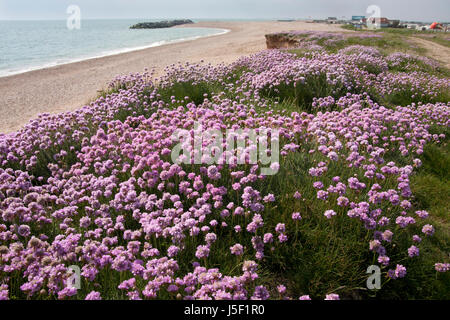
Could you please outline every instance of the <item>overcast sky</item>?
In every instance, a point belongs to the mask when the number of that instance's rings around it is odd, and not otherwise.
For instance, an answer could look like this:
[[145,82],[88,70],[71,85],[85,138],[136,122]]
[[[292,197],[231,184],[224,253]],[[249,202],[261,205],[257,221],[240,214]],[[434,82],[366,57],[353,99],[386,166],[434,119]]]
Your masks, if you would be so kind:
[[374,4],[380,6],[382,17],[395,18],[406,20],[435,21],[450,21],[450,0],[306,0],[68,0],[0,0],[0,19],[27,19],[32,20],[55,19],[63,19],[67,18],[66,9],[71,4],[78,5],[81,10],[82,18],[123,18],[156,19],[166,18],[219,19],[269,19],[292,18],[322,18],[330,16],[343,17],[350,17],[354,15],[365,15],[367,6]]

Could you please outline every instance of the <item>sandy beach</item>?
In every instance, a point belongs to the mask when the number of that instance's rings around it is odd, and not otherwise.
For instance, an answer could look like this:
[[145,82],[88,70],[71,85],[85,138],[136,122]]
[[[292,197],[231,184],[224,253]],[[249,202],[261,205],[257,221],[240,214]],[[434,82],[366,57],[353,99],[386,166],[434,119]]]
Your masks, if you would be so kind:
[[229,63],[234,61],[241,56],[254,53],[266,48],[264,35],[268,33],[295,30],[343,31],[338,25],[315,24],[297,21],[293,22],[199,22],[194,27],[204,27],[226,29],[231,31],[226,34],[202,38],[195,40],[170,44],[162,46],[58,66],[0,78],[0,133],[8,133],[18,130],[30,120],[36,118],[39,113],[55,113],[75,110],[90,102],[98,95],[98,91],[105,88],[110,81],[117,75],[141,72],[146,68],[155,68],[157,73],[161,73],[166,66],[179,62],[198,62],[202,60],[215,64],[223,62]]

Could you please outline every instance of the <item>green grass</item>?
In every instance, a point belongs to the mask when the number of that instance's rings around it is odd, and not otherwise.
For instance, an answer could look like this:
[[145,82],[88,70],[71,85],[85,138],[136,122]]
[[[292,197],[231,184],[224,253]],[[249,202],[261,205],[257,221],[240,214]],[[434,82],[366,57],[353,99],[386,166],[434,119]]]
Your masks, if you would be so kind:
[[[372,255],[367,253],[367,244],[360,240],[368,237],[368,232],[357,221],[349,221],[345,214],[344,210],[338,211],[338,216],[331,222],[322,215],[329,205],[319,200],[315,200],[315,191],[312,187],[313,178],[309,176],[308,169],[320,160],[320,157],[312,157],[306,152],[310,146],[302,145],[303,151],[287,157],[281,164],[281,171],[276,175],[267,179],[261,185],[264,194],[269,193],[280,195],[280,199],[266,215],[269,219],[267,223],[274,225],[280,221],[287,221],[287,230],[294,230],[287,235],[290,239],[287,246],[276,245],[275,255],[269,255],[263,266],[268,278],[263,280],[268,283],[277,279],[283,279],[282,283],[286,283],[293,296],[308,294],[315,298],[322,299],[324,293],[338,293],[345,297],[349,297],[356,292],[359,287],[364,286],[365,262],[372,261]],[[350,174],[350,170],[342,170],[337,166],[332,167],[325,180],[329,180],[332,175],[338,172],[342,176]],[[299,222],[292,221],[290,216],[294,212],[301,212],[303,220]],[[303,194],[303,200],[297,200],[292,197],[296,190]]]
[[[368,241],[374,237],[359,221],[346,217],[347,210],[333,205],[338,195],[331,195],[327,201],[318,200],[312,182],[319,180],[328,186],[334,176],[340,176],[343,182],[355,175],[363,182],[370,183],[363,175],[364,171],[360,168],[349,168],[343,160],[329,163],[329,171],[321,178],[313,178],[308,173],[308,169],[327,159],[319,154],[309,154],[309,150],[317,147],[314,141],[304,141],[299,139],[300,150],[282,159],[279,173],[257,183],[255,187],[263,195],[270,193],[276,195],[276,202],[266,206],[264,215],[264,227],[257,232],[257,237],[273,231],[278,222],[286,223],[288,242],[280,245],[276,238],[273,252],[267,247],[259,271],[259,282],[268,286],[273,297],[277,297],[276,286],[281,283],[287,285],[289,294],[294,297],[309,294],[312,298],[321,299],[328,293],[337,293],[347,299],[377,298],[382,299],[450,299],[450,274],[439,274],[433,270],[434,263],[448,261],[450,249],[450,150],[448,139],[440,144],[428,144],[420,158],[423,164],[411,178],[411,185],[414,198],[414,208],[427,210],[431,217],[424,222],[433,224],[437,230],[433,238],[424,240],[420,247],[421,255],[413,260],[406,257],[406,250],[411,244],[412,235],[420,233],[420,225],[403,231],[394,229],[395,242],[387,248],[392,260],[406,265],[409,273],[405,279],[393,281],[384,278],[382,290],[375,292],[365,289],[367,277],[366,270],[370,265],[377,264],[375,255],[368,250]],[[274,90],[263,90],[263,95],[277,112],[313,111],[311,105],[314,97],[333,96],[337,98],[348,92],[341,86],[332,86],[327,83],[326,76],[322,74],[295,85],[280,85]],[[219,228],[211,230],[219,237],[210,250],[215,252],[207,262],[207,268],[218,267],[223,274],[239,276],[244,258],[231,256],[229,247],[237,243],[246,244],[245,257],[254,259],[254,250],[249,245],[252,235],[247,232],[237,233],[228,229]],[[179,82],[159,90],[159,98],[176,108],[180,102],[201,104],[205,98],[226,90],[226,84],[236,82],[247,70],[238,68],[229,75],[223,83],[209,82]],[[92,290],[101,291],[103,299],[123,299],[127,297],[116,288],[122,281],[133,277],[129,272],[119,273],[103,268],[93,283],[83,280],[82,289],[76,297],[81,299]],[[191,262],[194,258],[195,248],[204,242],[202,238],[188,236],[185,249],[178,258],[180,269],[177,274],[183,275],[192,270]],[[48,164],[55,162],[50,155],[57,150],[68,150],[72,144],[70,140],[66,145],[39,153],[39,165],[33,175],[49,177]],[[352,38],[335,46],[332,51],[353,44],[373,45],[389,52],[390,41],[385,38],[376,40]],[[132,105],[115,115],[115,120],[123,121],[132,115],[150,115],[151,111],[144,111],[140,105]],[[18,274],[12,274],[10,284],[12,298],[26,298],[19,288],[26,281]],[[410,91],[405,90],[397,96],[388,97],[384,102],[394,105],[405,105],[411,103]],[[397,150],[392,150],[384,159],[403,165],[411,162],[411,158],[399,157]],[[153,237],[149,242],[163,252],[173,243]],[[127,216],[125,227],[129,229],[137,229],[136,222],[131,219],[132,211],[113,212]],[[44,231],[52,239],[62,232],[56,222]],[[231,217],[230,226],[239,224],[244,228],[249,222],[249,217]],[[220,181],[214,182],[231,190],[233,179],[224,173]],[[367,201],[366,195],[349,190],[347,195],[355,201]],[[450,130],[434,125],[429,131],[434,134],[445,133],[449,138]],[[323,214],[331,206],[336,210],[337,216],[329,221]],[[396,188],[397,180],[389,177],[383,184],[383,188]],[[75,153],[81,146],[77,145],[66,161],[68,166],[76,162]],[[227,195],[223,202],[239,201],[239,194],[235,192]],[[297,223],[291,219],[292,212],[300,212],[303,219]],[[391,50],[407,47],[398,37]],[[109,91],[103,92],[103,96],[119,92],[120,88],[113,88]],[[199,166],[190,166],[185,170],[199,173]],[[293,195],[298,190],[304,197],[300,200],[293,199]],[[193,201],[182,197],[185,207],[193,205]],[[176,298],[168,293],[164,293],[160,299]],[[161,192],[152,189],[143,191],[154,193],[161,197]],[[91,128],[86,137],[95,134],[95,128]],[[141,290],[146,283],[139,280],[138,286]],[[394,217],[398,215],[397,211],[386,214]],[[235,170],[247,170],[244,165]],[[102,203],[107,203],[109,199],[100,199]],[[449,100],[448,94],[440,99]],[[37,298],[46,298],[44,293]],[[391,32],[396,38],[397,32]]]
[[217,85],[206,82],[195,83],[189,82],[178,82],[169,87],[162,88],[158,91],[163,101],[169,101],[173,98],[179,101],[185,100],[188,102],[192,102],[198,105],[199,104],[203,103],[204,99],[217,89]]
[[[389,66],[389,71],[393,73],[400,72],[406,72],[417,71],[426,73],[440,77],[450,77],[450,70],[443,66],[442,65],[437,68],[435,68],[424,62],[416,58],[417,59],[411,59],[408,61],[406,60],[402,63],[394,66],[392,65]],[[411,61],[414,65],[414,70],[412,70],[410,65]]]
[[[397,237],[393,245],[387,248],[392,259],[407,266],[408,274],[406,278],[394,281],[384,278],[382,290],[375,292],[365,289],[367,277],[366,271],[369,266],[376,263],[376,255],[368,251],[368,242],[373,236],[359,221],[347,218],[345,209],[334,207],[338,214],[334,219],[328,220],[322,215],[338,197],[332,194],[327,202],[316,199],[316,193],[311,184],[318,179],[308,175],[308,169],[321,161],[328,161],[320,154],[309,155],[308,151],[315,147],[314,142],[298,141],[302,149],[282,159],[280,173],[269,177],[254,187],[264,195],[271,193],[277,196],[276,202],[266,206],[264,213],[264,227],[257,232],[258,237],[273,231],[278,222],[286,223],[288,242],[282,246],[275,240],[273,252],[267,248],[259,269],[260,284],[266,284],[271,290],[272,297],[277,297],[276,286],[281,283],[287,285],[289,294],[294,297],[307,294],[316,299],[323,299],[325,293],[339,293],[342,298],[353,299],[371,298],[386,299],[450,299],[450,279],[448,274],[437,274],[434,270],[434,263],[447,261],[450,250],[450,220],[448,214],[450,189],[449,178],[450,167],[449,148],[447,143],[428,146],[420,157],[424,165],[411,178],[415,207],[429,211],[431,217],[425,223],[432,223],[438,231],[433,238],[427,239],[420,245],[421,255],[413,260],[407,257],[406,250],[411,244],[412,235],[420,233],[420,225],[404,231],[393,230]],[[323,74],[296,85],[281,85],[274,89],[263,90],[262,95],[277,112],[311,111],[311,103],[314,97],[341,96],[343,88],[328,85]],[[237,234],[232,231],[219,228],[211,231],[216,232],[219,240],[212,245],[212,251],[222,253],[211,255],[207,263],[208,268],[218,267],[226,275],[239,275],[243,259],[231,255],[229,247],[237,243],[246,244],[245,256],[253,256],[254,250],[249,245],[252,235],[247,232]],[[204,101],[205,94],[209,96],[225,90],[224,84],[182,82],[163,89],[160,98],[166,101],[173,98],[180,101],[200,103]],[[348,167],[341,162],[329,163],[329,170],[320,180],[326,185],[330,185],[332,177],[340,176],[343,181],[356,174],[360,180],[365,182],[362,169]],[[353,44],[371,45],[383,49],[385,53],[401,48],[406,49],[408,45],[394,33],[392,37],[397,37],[392,49],[390,40],[385,38],[374,41],[352,38],[337,46],[333,50]],[[111,278],[109,270],[103,270],[98,285],[105,286],[106,298],[124,298],[116,289],[121,280],[131,277],[130,273]],[[193,268],[188,262],[193,260],[196,246],[202,243],[202,239],[192,238],[186,244],[186,248],[178,259],[180,263],[179,274],[184,274]],[[389,103],[403,105],[409,104],[408,93],[406,89],[401,96],[391,97]],[[240,224],[243,228],[249,223],[249,217],[232,217],[229,225]],[[226,82],[234,83],[246,70],[237,70],[228,77]],[[224,174],[218,183],[231,189],[232,179]],[[400,164],[408,161],[393,151],[390,161],[395,161]],[[152,244],[164,251],[170,244],[159,239]],[[396,179],[388,179],[384,184],[384,188],[396,188]],[[292,212],[300,212],[303,218],[299,223],[291,219]],[[224,202],[238,201],[237,193],[228,195]],[[297,200],[292,197],[295,191],[302,193],[304,200]],[[368,200],[350,191],[350,195],[360,201]],[[443,129],[437,126],[430,129],[434,133],[442,133]],[[80,293],[79,298],[96,287],[89,283],[87,292]],[[199,167],[188,167],[190,171],[198,172]],[[187,205],[191,205],[188,199],[181,199]],[[159,298],[174,298],[167,294]],[[393,218],[399,213],[391,212]],[[245,170],[244,166],[235,170]]]
[[346,94],[348,91],[342,84],[332,85],[327,81],[326,74],[323,73],[316,76],[307,76],[304,81],[290,84],[289,85],[284,83],[272,88],[266,88],[261,91],[261,96],[272,99],[285,105],[293,105],[297,107],[297,111],[304,111],[312,113],[316,111],[312,106],[313,99],[316,98],[331,96],[338,98]]
[[424,153],[420,158],[423,163],[417,174],[412,176],[411,183],[411,187],[417,207],[423,208],[429,212],[430,216],[427,223],[433,224],[437,230],[431,241],[424,244],[421,251],[427,255],[422,257],[420,262],[413,266],[414,278],[410,280],[415,282],[415,286],[410,288],[405,289],[409,294],[419,296],[425,296],[431,299],[450,299],[450,274],[440,274],[424,267],[439,262],[445,261],[449,258],[450,246],[450,161],[450,148],[447,137],[447,141],[440,145],[430,145],[426,147]]
[[359,32],[370,32],[381,33],[392,37],[399,38],[413,37],[422,38],[426,40],[432,41],[443,46],[450,47],[450,34],[448,31],[447,33],[439,31],[425,30],[426,31],[408,29],[404,28],[384,28],[376,30],[357,29],[350,25],[343,25],[342,29]]
[[[394,35],[383,35],[383,38],[370,38],[350,37],[344,40],[337,42],[332,45],[325,45],[325,48],[330,52],[334,53],[348,46],[355,45],[371,46],[377,48],[386,55],[395,52],[413,52],[417,54],[423,54],[425,51],[421,48],[419,48],[412,46],[408,43],[401,37]],[[325,41],[323,40],[318,43],[323,42]]]
[[[413,179],[413,190],[416,198],[420,200],[420,193],[433,191],[433,197],[428,196],[431,205],[418,200],[417,207],[428,209],[432,217],[426,222],[433,224],[439,230],[431,240],[425,240],[421,246],[421,256],[414,261],[406,256],[406,250],[411,244],[412,235],[420,233],[420,228],[413,228],[406,231],[393,230],[397,238],[395,245],[388,248],[388,252],[401,261],[409,269],[407,278],[394,281],[383,279],[383,289],[375,293],[365,289],[367,277],[366,272],[367,267],[377,263],[374,255],[367,250],[367,243],[372,235],[359,222],[346,217],[346,210],[337,210],[338,216],[330,221],[322,215],[337,198],[333,196],[326,202],[315,200],[315,192],[311,186],[314,180],[307,172],[308,168],[322,160],[320,156],[311,156],[304,152],[298,152],[287,157],[282,163],[280,172],[262,183],[260,187],[263,192],[283,195],[265,215],[270,219],[266,222],[274,226],[278,220],[289,221],[290,213],[301,212],[303,219],[300,223],[287,222],[287,230],[296,230],[288,234],[290,240],[288,246],[276,246],[275,255],[269,255],[263,266],[266,275],[262,280],[268,284],[281,280],[286,283],[293,296],[307,294],[320,299],[324,293],[339,293],[343,298],[352,299],[374,298],[383,299],[437,299],[450,297],[450,282],[446,282],[449,277],[445,274],[437,274],[434,270],[434,263],[445,260],[450,248],[449,191],[449,181],[443,177],[449,164],[448,155],[432,146],[421,156],[424,166]],[[344,181],[356,173],[363,179],[359,170],[350,169],[337,163],[330,165],[329,172],[318,180],[328,184],[333,176],[340,175]],[[294,200],[292,194],[297,190],[301,192],[305,200]],[[307,150],[312,146],[303,144],[302,149]],[[395,181],[388,182],[395,188]],[[427,180],[429,174],[433,176],[432,180]]]
[[414,90],[407,86],[406,86],[400,91],[398,91],[385,96],[379,96],[375,91],[369,90],[375,101],[387,107],[403,106],[407,106],[415,103],[421,102],[425,104],[429,103],[444,102],[444,103],[450,101],[450,92],[440,92],[436,97],[426,96],[422,97],[416,94]]

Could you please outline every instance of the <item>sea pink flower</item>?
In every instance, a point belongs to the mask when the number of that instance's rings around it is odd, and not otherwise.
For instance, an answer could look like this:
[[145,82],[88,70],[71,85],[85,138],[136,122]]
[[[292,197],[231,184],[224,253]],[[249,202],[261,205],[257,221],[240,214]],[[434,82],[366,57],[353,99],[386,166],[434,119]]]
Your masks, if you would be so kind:
[[334,216],[336,216],[336,212],[333,210],[327,210],[324,214],[324,215],[327,219],[331,219]]
[[428,224],[426,225],[422,228],[422,232],[426,235],[428,236],[432,236],[434,234],[435,230],[433,226]]
[[230,247],[231,253],[232,254],[238,256],[242,255],[243,253],[243,249],[244,249],[242,245],[240,244],[235,244],[234,246]]
[[102,300],[100,293],[96,291],[92,291],[86,296],[85,300]]

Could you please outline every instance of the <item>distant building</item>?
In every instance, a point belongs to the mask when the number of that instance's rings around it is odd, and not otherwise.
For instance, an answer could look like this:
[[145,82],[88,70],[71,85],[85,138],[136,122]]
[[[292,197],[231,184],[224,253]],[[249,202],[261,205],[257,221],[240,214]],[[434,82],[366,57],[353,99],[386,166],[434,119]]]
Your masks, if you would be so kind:
[[347,23],[358,29],[362,29],[364,25],[366,25],[367,20],[365,16],[352,16],[352,18],[349,22],[348,20]]
[[353,23],[358,22],[362,23],[366,22],[366,17],[364,16],[352,16],[352,21]]
[[327,23],[332,24],[337,24],[338,22],[338,21],[337,17],[328,17],[327,22]]
[[389,27],[390,22],[389,19],[385,18],[386,17],[376,18],[372,17],[368,19],[369,24],[374,26],[376,28],[385,28]]
[[417,24],[407,24],[407,28],[410,29],[416,29],[420,26]]
[[394,28],[398,28],[400,25],[400,20],[389,20],[389,27]]

